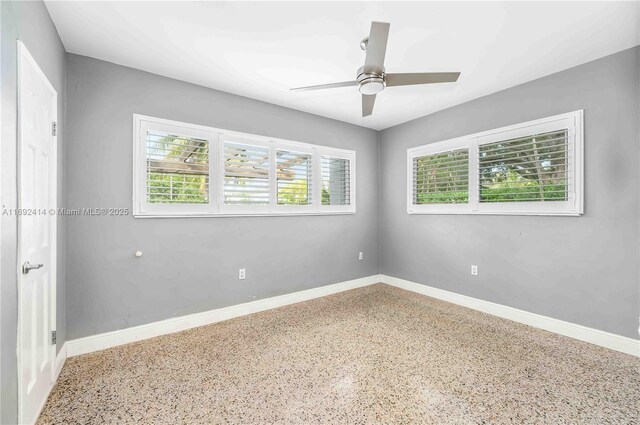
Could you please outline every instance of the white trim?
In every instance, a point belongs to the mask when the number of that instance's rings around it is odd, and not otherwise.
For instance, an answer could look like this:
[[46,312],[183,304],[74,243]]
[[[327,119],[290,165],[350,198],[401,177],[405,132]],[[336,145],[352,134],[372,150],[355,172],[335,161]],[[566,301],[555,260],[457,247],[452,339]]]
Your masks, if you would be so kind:
[[212,217],[221,218],[254,217],[289,216],[316,216],[339,215],[354,215],[356,212],[348,211],[303,211],[293,212],[289,210],[278,211],[264,212],[259,213],[255,212],[239,213],[192,213],[188,214],[182,213],[172,214],[162,213],[164,214],[144,215],[133,215],[137,219],[147,219],[170,218],[201,218]]
[[640,357],[640,340],[630,338],[576,324],[529,312],[451,292],[398,278],[385,275],[380,275],[383,283],[472,309],[548,331],[617,351]]
[[630,338],[536,314],[409,281],[385,275],[371,275],[371,276],[250,302],[133,327],[67,341],[58,356],[59,369],[62,358],[72,357],[185,330],[292,304],[322,297],[345,291],[375,284],[380,282],[431,297],[541,329],[632,355],[640,356],[640,341]]
[[[407,214],[462,214],[485,215],[534,215],[579,216],[584,213],[584,150],[583,109],[567,113],[499,128],[407,149]],[[478,173],[479,147],[485,144],[513,138],[559,130],[568,129],[568,147],[569,155],[573,162],[573,171],[568,171],[568,200],[549,202],[506,202],[484,203],[478,201],[479,190]],[[469,202],[456,204],[413,204],[413,160],[417,157],[456,150],[465,147],[469,148]]]
[[64,343],[56,357],[53,381],[54,385],[57,380],[67,359],[67,345],[68,344]]
[[246,303],[164,320],[143,325],[72,340],[66,342],[67,357],[72,357],[155,337],[185,330],[284,306],[378,283],[382,280],[379,274],[333,284],[311,289],[254,301]]
[[[133,192],[133,214],[134,218],[207,217],[279,216],[356,214],[356,151],[343,149],[233,131],[200,125],[147,116],[133,113]],[[210,195],[208,204],[178,204],[174,205],[160,204],[147,204],[146,199],[146,166],[146,153],[143,148],[146,140],[143,135],[148,127],[204,139],[208,140],[210,157],[209,166],[209,185]],[[311,153],[315,159],[323,155],[346,159],[350,161],[351,181],[350,205],[321,205],[320,198],[321,188],[320,167],[313,167],[313,180],[312,191],[314,204],[306,206],[283,206],[277,204],[276,187],[276,150],[281,149]],[[243,205],[224,205],[224,141],[265,147],[269,148],[271,165],[270,180],[270,204],[261,206]],[[320,163],[314,159],[314,166]]]
[[[61,349],[60,353],[58,353],[55,359],[53,370],[52,382],[45,396],[41,402],[38,408],[38,414],[36,417],[36,422],[40,415],[50,395],[61,372],[67,357],[66,342]],[[54,349],[55,351],[55,344]]]
[[[41,402],[38,408],[38,413],[36,417],[36,422],[40,415],[50,395],[61,372],[67,357],[66,344],[64,344],[60,352],[55,358],[54,364],[52,369],[53,373],[52,380],[51,384],[45,396]],[[54,356],[55,354],[55,344],[54,346]]]
[[[498,128],[475,133],[465,136],[458,137],[450,140],[477,138],[494,135],[500,133],[516,130],[525,127],[529,127],[547,124],[551,122],[574,118],[578,115],[583,116],[583,110],[576,110],[576,111],[543,118]],[[418,152],[428,146],[430,147],[440,145],[440,151],[445,151],[450,150],[446,147],[449,142],[449,139],[445,141],[438,142],[407,149],[409,153]]]

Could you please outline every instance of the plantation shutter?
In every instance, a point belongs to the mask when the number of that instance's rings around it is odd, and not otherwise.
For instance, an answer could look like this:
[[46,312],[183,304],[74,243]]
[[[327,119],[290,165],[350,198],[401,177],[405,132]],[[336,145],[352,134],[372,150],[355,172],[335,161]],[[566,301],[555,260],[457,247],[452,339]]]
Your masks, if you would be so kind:
[[568,177],[573,168],[569,153],[568,130],[561,130],[479,145],[479,203],[517,202],[567,201],[569,197],[568,190]]
[[269,148],[262,146],[255,146],[225,141],[224,146],[224,203],[228,205],[269,205],[270,195],[270,186],[269,177],[270,171]]
[[277,199],[278,205],[312,205],[312,186],[313,180],[312,159],[312,155],[308,153],[299,153],[286,150],[276,150],[277,188]]
[[209,144],[207,140],[185,137],[157,131],[146,131],[146,201],[151,204],[207,204],[209,200]]
[[351,201],[351,180],[350,159],[338,158],[327,156],[321,156],[321,170],[322,192],[321,200],[322,205],[350,205]]
[[133,217],[175,217],[188,216],[201,217],[255,215],[350,214],[356,212],[355,179],[356,155],[355,151],[222,130],[205,126],[133,114]]
[[413,205],[432,204],[448,204],[467,203],[469,196],[469,148],[465,148],[416,157],[413,158]]

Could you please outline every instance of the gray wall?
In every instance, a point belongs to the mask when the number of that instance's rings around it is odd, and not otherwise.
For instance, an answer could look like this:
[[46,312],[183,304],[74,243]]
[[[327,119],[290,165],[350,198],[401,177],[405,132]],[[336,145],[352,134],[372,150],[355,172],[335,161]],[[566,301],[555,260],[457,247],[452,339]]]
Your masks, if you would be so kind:
[[[59,93],[59,204],[71,208],[94,207],[132,207],[132,113],[137,113],[318,144],[357,150],[357,214],[348,216],[139,219],[129,217],[59,217],[58,328],[60,344],[66,340],[375,274],[382,273],[635,338],[640,300],[639,277],[640,191],[639,95],[640,47],[629,50],[379,132],[80,56],[66,54],[42,2],[3,2],[2,7],[2,103],[1,188],[2,204],[8,208],[16,207],[16,38],[23,40]],[[586,199],[584,217],[563,217],[407,215],[405,208],[406,148],[578,109],[585,109]],[[17,311],[16,278],[16,219],[3,215],[1,255],[1,423],[15,423],[17,416],[16,332]],[[237,281],[237,268],[247,267],[247,280]],[[480,276],[470,277],[469,264],[480,266]],[[132,255],[138,248],[145,252],[140,260]],[[365,251],[365,261],[357,261],[357,251]],[[74,118],[65,126],[65,113]]]
[[[67,308],[68,339],[71,339],[310,288],[379,273],[378,242],[377,132],[348,124],[81,56],[68,54],[67,71],[69,128],[66,155],[66,175],[67,207],[132,207],[132,115],[136,113],[262,135],[355,150],[357,157],[357,211],[355,215],[275,217],[135,219],[131,217],[68,217]],[[236,274],[241,266],[247,269],[247,280],[239,281]],[[145,255],[138,260],[133,254],[139,248]],[[365,260],[358,261],[358,251],[365,251]]]
[[[63,205],[64,193],[61,187],[64,173],[63,148],[65,141],[64,103],[65,97],[65,51],[43,2],[23,2],[1,1],[1,99],[2,105],[1,128],[1,202],[3,207],[15,209],[17,202],[16,158],[17,90],[17,58],[16,39],[23,41],[58,93],[58,116],[60,133],[58,138],[59,204]],[[0,381],[1,385],[0,400],[0,423],[9,424],[17,422],[17,307],[16,266],[17,222],[15,216],[2,216],[1,220],[0,283],[0,339],[1,343],[0,362]],[[65,235],[64,220],[61,216],[58,220],[58,271],[57,328],[59,336],[58,350],[65,339]]]
[[[636,47],[604,58],[503,91],[385,130],[381,134],[381,232],[381,273],[630,337],[637,338],[640,293],[639,282],[639,186],[640,48]],[[406,149],[417,146],[579,109],[585,110],[585,214],[580,217],[433,215],[408,215],[406,211]],[[470,264],[479,265],[479,276],[470,276]]]

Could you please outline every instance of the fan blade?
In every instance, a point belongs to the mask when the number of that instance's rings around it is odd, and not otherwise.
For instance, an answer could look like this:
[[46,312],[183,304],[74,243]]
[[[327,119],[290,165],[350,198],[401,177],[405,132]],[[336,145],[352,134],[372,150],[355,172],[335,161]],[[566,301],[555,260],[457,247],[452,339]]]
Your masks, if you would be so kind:
[[370,32],[369,39],[367,44],[366,57],[364,67],[364,72],[372,72],[381,73],[383,70],[390,24],[382,22],[372,22]]
[[334,83],[311,86],[295,88],[289,89],[292,91],[302,91],[317,90],[337,88],[346,87],[356,86],[358,84],[357,81],[347,81],[345,82]]
[[448,73],[406,73],[386,74],[386,87],[427,84],[453,82],[456,82],[461,73],[457,72],[450,72]]
[[376,95],[362,95],[362,116],[364,117],[372,115],[374,105],[376,97]]

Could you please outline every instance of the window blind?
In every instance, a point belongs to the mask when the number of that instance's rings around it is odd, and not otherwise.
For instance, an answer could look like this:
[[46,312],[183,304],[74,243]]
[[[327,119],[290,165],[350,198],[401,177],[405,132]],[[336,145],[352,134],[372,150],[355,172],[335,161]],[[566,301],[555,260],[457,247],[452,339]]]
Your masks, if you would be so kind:
[[279,205],[310,205],[312,202],[312,157],[310,154],[293,152],[285,150],[276,150],[277,186],[277,201]]
[[224,142],[224,168],[225,172],[224,183],[224,203],[230,205],[268,205],[270,196],[269,176],[270,172],[269,150],[267,147],[247,145],[229,142]]
[[205,126],[134,114],[134,127],[133,212],[135,217],[226,216],[255,215],[350,214],[356,211],[355,179],[356,155],[355,151],[230,131]]
[[146,194],[147,202],[152,203],[179,204],[205,204],[209,202],[209,141],[158,132],[146,131]]
[[480,203],[505,202],[568,201],[568,174],[571,170],[571,159],[569,155],[567,130],[559,130],[520,138],[501,141],[485,144],[479,146],[479,199]]
[[322,197],[322,205],[350,205],[351,185],[350,160],[348,159],[331,157],[327,156],[321,156],[321,163]]
[[413,201],[414,205],[427,204],[434,204],[467,203],[469,194],[469,148],[464,148],[445,152],[417,157],[413,157]]
[[580,216],[584,210],[584,153],[583,110],[571,112],[481,132],[413,148],[407,149],[407,213],[412,214],[483,214]]

